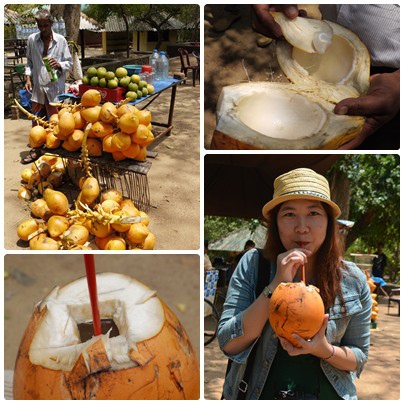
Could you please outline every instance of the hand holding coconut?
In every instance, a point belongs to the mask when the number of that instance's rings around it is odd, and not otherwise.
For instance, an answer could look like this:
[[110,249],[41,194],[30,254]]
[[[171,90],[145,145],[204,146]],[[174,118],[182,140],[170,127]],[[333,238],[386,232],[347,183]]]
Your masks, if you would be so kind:
[[311,339],[307,340],[301,337],[297,334],[292,334],[292,338],[298,343],[294,345],[285,338],[281,337],[279,339],[282,346],[288,353],[291,356],[295,356],[305,354],[311,354],[320,358],[324,359],[335,356],[335,351],[328,342],[325,336],[325,332],[328,324],[328,314],[323,316],[323,321],[320,330]]
[[[364,274],[353,264],[342,261],[336,219],[340,214],[340,209],[330,198],[329,184],[325,178],[309,169],[300,168],[281,175],[274,181],[274,197],[263,208],[263,215],[267,221],[268,232],[267,241],[262,253],[270,263],[264,264],[257,249],[244,254],[231,279],[222,316],[218,328],[218,337],[221,348],[234,360],[225,382],[224,399],[237,399],[239,388],[247,389],[245,399],[277,399],[282,391],[290,391],[290,385],[296,386],[294,391],[299,397],[314,396],[318,399],[356,398],[353,372],[360,372],[367,359],[370,337],[369,327],[372,303]],[[269,272],[269,283],[260,295],[256,292],[265,272]],[[302,373],[318,375],[311,386],[307,385]],[[251,361],[247,367],[252,369],[248,377],[238,378],[244,372],[245,361]],[[326,377],[323,370],[322,359],[328,363]],[[299,367],[303,372],[287,372],[292,367]],[[250,355],[254,345],[255,355]]]
[[361,145],[364,140],[393,119],[399,111],[400,107],[400,71],[398,70],[393,73],[378,74],[370,77],[370,86],[367,94],[357,98],[352,98],[344,99],[336,105],[334,112],[339,115],[361,115],[367,117],[362,130],[353,140],[343,145],[340,149],[354,149]]
[[287,18],[292,19],[296,18],[299,14],[299,9],[298,11],[297,5],[276,5],[260,4],[256,4],[252,6],[252,25],[254,30],[268,37],[273,38],[278,38],[283,35],[282,30],[278,23],[274,19],[271,14],[271,12],[283,12]]

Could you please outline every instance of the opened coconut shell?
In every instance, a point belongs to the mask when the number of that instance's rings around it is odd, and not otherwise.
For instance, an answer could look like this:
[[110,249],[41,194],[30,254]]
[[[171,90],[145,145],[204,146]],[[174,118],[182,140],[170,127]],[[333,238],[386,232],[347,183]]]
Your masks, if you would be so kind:
[[277,41],[276,53],[279,65],[290,83],[260,82],[253,82],[224,87],[217,105],[217,125],[212,147],[223,148],[266,149],[335,149],[354,138],[362,129],[366,118],[346,115],[337,115],[333,112],[336,104],[345,98],[356,98],[366,93],[369,87],[370,58],[367,49],[357,36],[347,29],[331,22],[298,17],[292,20],[283,17],[283,14],[273,13],[275,19],[281,26],[287,41],[281,40]]
[[199,399],[199,371],[196,356],[185,330],[170,309],[157,297],[156,293],[139,282],[124,275],[105,273],[96,275],[101,319],[112,319],[118,330],[118,336],[101,335],[83,342],[79,330],[79,324],[91,322],[92,318],[87,289],[86,278],[82,278],[61,288],[57,287],[37,306],[24,334],[19,350],[14,373],[14,399],[54,399],[152,400],[163,399],[168,400]]

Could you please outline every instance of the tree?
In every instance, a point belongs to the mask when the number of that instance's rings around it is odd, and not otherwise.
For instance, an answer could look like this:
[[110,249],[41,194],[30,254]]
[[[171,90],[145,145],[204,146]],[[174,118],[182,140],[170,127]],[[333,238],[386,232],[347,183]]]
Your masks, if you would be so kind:
[[245,219],[230,217],[209,216],[205,216],[204,221],[204,237],[210,242],[215,241],[219,239],[232,231],[237,230],[248,226],[252,233],[258,226],[260,224],[258,220],[254,219]]
[[333,200],[337,202],[347,215],[341,217],[354,221],[355,224],[347,236],[346,245],[348,251],[357,249],[366,252],[374,252],[379,242],[383,242],[385,246],[385,252],[389,259],[389,264],[392,271],[399,266],[400,208],[399,186],[400,182],[400,168],[398,155],[348,154],[338,160],[328,174],[332,190]]

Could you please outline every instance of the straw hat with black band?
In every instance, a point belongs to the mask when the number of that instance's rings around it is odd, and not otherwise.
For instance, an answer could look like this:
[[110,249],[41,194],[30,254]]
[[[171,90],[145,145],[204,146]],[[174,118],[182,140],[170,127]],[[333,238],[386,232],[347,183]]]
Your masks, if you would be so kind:
[[331,207],[334,217],[337,218],[341,213],[340,209],[330,198],[330,193],[329,184],[326,178],[310,169],[304,168],[299,168],[281,175],[274,180],[274,192],[273,199],[266,204],[264,206],[262,210],[264,217],[268,219],[270,211],[279,204],[289,200],[302,199],[319,201],[325,203]]

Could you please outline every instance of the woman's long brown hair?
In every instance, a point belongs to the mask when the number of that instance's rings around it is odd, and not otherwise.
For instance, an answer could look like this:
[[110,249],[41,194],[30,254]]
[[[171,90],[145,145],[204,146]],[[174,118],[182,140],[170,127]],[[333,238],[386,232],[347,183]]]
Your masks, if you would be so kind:
[[[327,213],[328,218],[328,222],[325,240],[317,253],[316,260],[317,268],[322,268],[316,272],[316,286],[318,287],[326,309],[333,305],[336,297],[338,296],[343,304],[344,301],[342,296],[341,285],[343,264],[342,259],[342,247],[339,236],[335,218],[333,216],[331,208],[327,204],[322,203]],[[278,255],[286,251],[280,239],[277,223],[277,216],[281,205],[278,205],[271,211],[266,224],[268,229],[266,243],[263,252],[266,258],[276,263]]]

